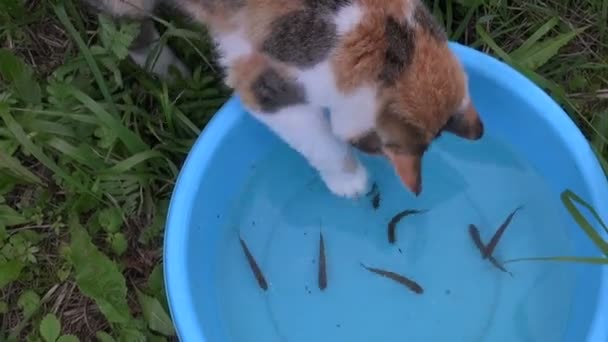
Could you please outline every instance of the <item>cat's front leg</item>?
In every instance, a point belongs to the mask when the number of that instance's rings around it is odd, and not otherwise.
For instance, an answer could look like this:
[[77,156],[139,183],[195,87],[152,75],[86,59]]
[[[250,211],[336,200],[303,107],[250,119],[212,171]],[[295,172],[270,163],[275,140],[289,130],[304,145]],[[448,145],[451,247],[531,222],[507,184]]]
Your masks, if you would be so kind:
[[324,116],[321,109],[306,105],[295,105],[285,107],[273,113],[269,113],[252,111],[254,116],[266,125],[284,141],[301,154],[319,172],[320,176],[330,191],[337,195],[351,198],[360,196],[368,191],[368,174],[365,168],[358,160],[349,146],[344,142],[333,135],[328,121]]

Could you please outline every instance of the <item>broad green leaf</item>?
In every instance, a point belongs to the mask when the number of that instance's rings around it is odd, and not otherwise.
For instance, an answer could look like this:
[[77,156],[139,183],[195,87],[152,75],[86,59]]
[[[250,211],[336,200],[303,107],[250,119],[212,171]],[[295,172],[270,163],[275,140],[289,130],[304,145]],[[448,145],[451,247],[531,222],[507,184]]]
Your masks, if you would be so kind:
[[23,315],[27,317],[33,314],[38,308],[40,304],[40,297],[34,291],[30,290],[26,290],[19,298],[17,303],[19,307],[23,310]]
[[80,340],[74,335],[63,335],[59,337],[56,342],[80,342]]
[[165,294],[163,278],[163,264],[159,262],[153,269],[148,278],[146,285],[148,289],[147,293],[148,292],[159,298],[163,297],[164,299]]
[[96,334],[96,338],[97,338],[99,342],[116,342],[116,341],[112,336],[107,333],[103,331],[98,331]]
[[5,81],[9,84],[17,97],[29,104],[39,104],[41,100],[41,88],[34,78],[34,74],[30,66],[29,66],[9,50],[1,48],[0,51],[0,74]]
[[159,301],[155,298],[148,296],[137,289],[138,300],[142,309],[143,315],[147,322],[150,329],[166,336],[173,336],[175,333],[171,319]]
[[28,222],[28,220],[18,212],[10,207],[6,205],[0,205],[0,225],[3,225],[7,227],[18,225]]
[[119,342],[148,342],[144,333],[138,329],[134,328],[125,328],[120,331]]
[[587,235],[606,257],[608,254],[608,244],[585,218],[576,207],[573,202],[577,202],[589,210],[597,221],[603,227],[604,231],[608,233],[608,229],[593,207],[579,197],[570,190],[565,190],[561,195],[561,200],[574,219]]
[[585,29],[580,29],[565,33],[564,33],[552,38],[536,44],[520,55],[518,59],[513,59],[523,66],[531,70],[536,70],[547,62],[556,55],[558,54],[559,50],[567,44],[580,33]]
[[[0,299],[0,315],[3,315],[7,313],[8,311],[8,305],[5,301],[1,301]],[[3,336],[1,335],[0,335],[1,338]]]
[[126,238],[124,234],[123,234],[119,232],[111,235],[111,247],[113,251],[116,255],[120,256],[125,253],[128,247],[128,243]]
[[554,27],[559,23],[559,17],[554,17],[549,20],[544,24],[534,33],[525,41],[520,46],[520,47],[510,53],[510,55],[513,59],[517,60],[521,59],[524,54],[541,38],[545,35]]
[[40,324],[40,328],[39,330],[42,337],[46,342],[56,342],[56,341],[60,334],[61,326],[59,321],[55,315],[49,312],[42,320]]
[[591,264],[597,264],[601,265],[608,264],[608,258],[598,257],[588,257],[566,256],[554,256],[552,257],[536,257],[518,258],[507,260],[503,262],[504,264],[516,262],[527,261],[541,261],[564,262],[580,263]]
[[24,267],[24,265],[21,261],[17,260],[11,260],[4,262],[0,261],[0,289],[4,288],[9,283],[18,279],[21,272]]
[[106,208],[98,212],[97,217],[99,223],[102,228],[108,233],[115,233],[119,231],[122,225],[123,221],[122,210],[118,208],[114,207],[109,207],[111,208]]
[[127,289],[124,277],[119,270],[118,265],[97,249],[75,215],[70,215],[69,221],[71,230],[70,259],[74,267],[76,283],[83,294],[94,300],[108,321],[112,323],[126,324],[132,319],[126,298],[127,294]]

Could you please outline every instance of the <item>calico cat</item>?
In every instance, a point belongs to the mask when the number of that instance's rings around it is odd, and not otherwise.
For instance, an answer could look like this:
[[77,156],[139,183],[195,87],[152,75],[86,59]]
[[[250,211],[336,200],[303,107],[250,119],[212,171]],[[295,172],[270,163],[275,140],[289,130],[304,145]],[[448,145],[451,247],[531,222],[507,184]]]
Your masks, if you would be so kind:
[[[219,61],[226,71],[226,84],[232,87],[250,113],[301,154],[319,173],[326,185],[334,194],[347,197],[361,196],[369,189],[368,173],[353,153],[351,145],[365,152],[387,156],[405,186],[418,196],[422,189],[421,165],[423,156],[429,145],[445,130],[470,141],[480,139],[484,133],[483,124],[469,95],[467,77],[462,66],[448,46],[448,39],[443,29],[420,0],[165,0],[207,27],[217,45]],[[114,15],[140,20],[157,5],[157,0],[85,0],[95,2],[98,8]],[[167,65],[174,64],[186,71],[186,67],[167,49],[164,62],[154,71],[163,76]],[[131,54],[137,62],[151,49],[137,43]],[[152,25],[146,25],[141,35],[143,43],[158,35]],[[324,115],[324,108],[329,110],[329,118]]]

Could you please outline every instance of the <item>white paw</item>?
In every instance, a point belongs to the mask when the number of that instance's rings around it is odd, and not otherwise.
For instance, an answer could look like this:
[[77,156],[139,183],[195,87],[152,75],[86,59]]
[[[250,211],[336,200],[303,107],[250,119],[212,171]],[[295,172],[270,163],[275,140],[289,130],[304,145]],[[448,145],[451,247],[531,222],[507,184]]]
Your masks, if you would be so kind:
[[354,198],[359,197],[366,193],[368,189],[368,174],[365,168],[358,161],[356,168],[352,171],[343,171],[321,172],[321,177],[331,192],[341,197]]

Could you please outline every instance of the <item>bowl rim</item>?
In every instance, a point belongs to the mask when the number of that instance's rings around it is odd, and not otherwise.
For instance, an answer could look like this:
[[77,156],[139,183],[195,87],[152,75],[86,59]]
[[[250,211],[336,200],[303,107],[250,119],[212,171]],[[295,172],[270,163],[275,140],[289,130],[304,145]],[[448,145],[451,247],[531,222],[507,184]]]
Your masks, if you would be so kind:
[[[203,333],[186,339],[205,342],[204,331],[197,320],[189,286],[187,281],[186,254],[188,223],[195,199],[195,195],[190,184],[197,184],[200,178],[210,166],[210,162],[226,134],[241,117],[247,114],[240,101],[239,95],[234,94],[216,113],[206,125],[189,152],[177,178],[174,190],[171,197],[166,219],[163,251],[163,273],[169,309],[178,338],[182,341],[187,341],[183,334],[199,331]],[[603,218],[608,216],[608,181],[595,155],[585,137],[566,112],[544,91],[529,79],[507,64],[489,55],[456,42],[449,42],[450,47],[464,64],[468,61],[475,61],[473,67],[512,91],[533,99],[532,105],[543,108],[538,112],[548,126],[558,134],[584,178],[584,183],[589,193],[587,200]],[[608,268],[603,268],[601,272],[597,305],[585,340],[589,342],[608,341],[608,328],[602,323],[608,321],[608,291],[600,291],[608,286]],[[597,230],[603,237],[607,237],[602,230]]]

